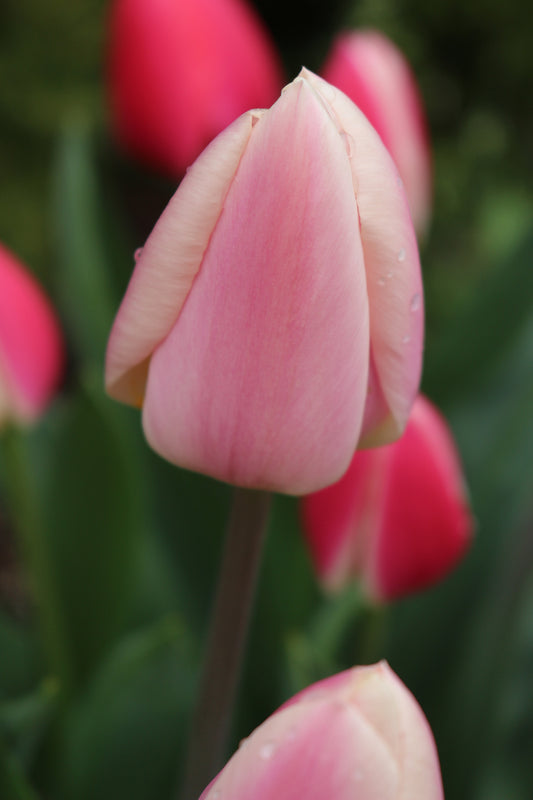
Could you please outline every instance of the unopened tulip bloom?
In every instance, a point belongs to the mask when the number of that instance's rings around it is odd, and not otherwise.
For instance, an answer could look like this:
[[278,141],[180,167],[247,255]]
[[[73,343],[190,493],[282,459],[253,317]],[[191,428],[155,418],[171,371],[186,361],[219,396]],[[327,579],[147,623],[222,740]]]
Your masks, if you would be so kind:
[[108,392],[117,399],[143,408],[143,426],[149,444],[168,461],[240,486],[303,494],[334,482],[346,471],[358,443],[389,441],[403,431],[419,384],[423,333],[422,290],[416,239],[398,173],[378,135],[351,100],[305,69],[268,111],[249,111],[222,133],[192,166],[144,245],[112,331],[107,351],[106,382]]
[[111,120],[118,140],[134,155],[155,167],[172,175],[181,176],[206,145],[223,129],[249,108],[271,105],[279,94],[282,84],[281,71],[276,53],[260,21],[244,0],[114,0],[110,20],[109,63],[109,83]]
[[223,769],[200,796],[200,800],[292,800],[299,798],[322,800],[444,800],[437,752],[428,722],[413,696],[384,661],[374,666],[356,667],[315,684],[298,694],[271,716],[248,737]]
[[0,244],[0,427],[6,422],[26,423],[35,420],[43,411],[57,388],[63,367],[64,355],[62,339],[56,318],[51,306],[36,281],[12,253]]
[[452,436],[443,417],[425,397],[418,396],[404,435],[392,445],[356,453],[344,477],[335,484],[302,500],[302,519],[304,531],[316,569],[325,586],[333,589],[340,588],[356,575],[361,578],[369,594],[375,599],[390,600],[430,586],[445,576],[463,556],[471,541],[472,520],[466,495],[462,469]]
[[322,71],[323,77],[348,95],[364,113],[378,132],[394,159],[404,182],[415,226],[420,233],[424,233],[430,216],[432,187],[431,160],[427,129],[422,100],[413,74],[404,56],[387,37],[377,31],[364,30],[356,32],[347,32],[338,36]]

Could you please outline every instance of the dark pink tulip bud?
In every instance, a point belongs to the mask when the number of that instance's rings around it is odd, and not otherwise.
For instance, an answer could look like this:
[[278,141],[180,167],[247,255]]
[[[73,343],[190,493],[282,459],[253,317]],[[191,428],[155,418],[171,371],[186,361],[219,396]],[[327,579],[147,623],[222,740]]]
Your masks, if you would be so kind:
[[374,666],[357,667],[317,683],[298,694],[271,716],[249,736],[219,774],[201,795],[200,800],[293,800],[297,798],[315,798],[336,800],[444,800],[438,757],[430,727],[416,700],[384,661]]
[[245,0],[114,0],[110,22],[109,63],[109,86],[112,122],[118,139],[132,154],[161,170],[180,177],[206,145],[224,128],[249,108],[268,106],[276,99],[283,83],[278,59],[266,32]]
[[112,331],[107,351],[106,386],[114,398],[143,408],[143,425],[149,444],[169,461],[237,485],[302,494],[332,483],[346,471],[359,441],[379,443],[398,437],[406,424],[420,378],[423,335],[422,287],[416,239],[398,172],[375,130],[349,99],[305,69],[269,110],[247,112],[224,131],[193,164],[143,247]]
[[404,435],[396,442],[388,446],[356,453],[346,474],[336,484],[302,499],[303,530],[317,571],[326,588],[340,588],[355,575],[361,578],[369,595],[378,600],[390,600],[430,586],[445,576],[463,556],[470,543],[473,525],[465,490],[461,466],[451,434],[443,417],[426,398],[418,396]]
[[64,359],[63,342],[55,315],[43,292],[35,280],[16,258],[0,244],[0,426],[6,422],[26,423],[35,420],[43,411],[57,388],[63,367]]
[[336,40],[322,72],[325,79],[348,95],[363,112],[380,135],[395,161],[404,183],[416,229],[422,234],[426,230],[430,216],[432,187],[431,160],[427,128],[422,102],[414,76],[404,56],[390,40],[382,34],[375,31],[361,31],[341,34]]

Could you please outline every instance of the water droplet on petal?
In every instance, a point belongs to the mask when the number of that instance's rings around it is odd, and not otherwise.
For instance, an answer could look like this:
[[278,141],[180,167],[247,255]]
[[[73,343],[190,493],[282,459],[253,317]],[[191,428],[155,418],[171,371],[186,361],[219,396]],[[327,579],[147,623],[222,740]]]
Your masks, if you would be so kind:
[[402,339],[402,343],[407,344],[411,341],[411,337],[408,335],[404,335]]
[[390,270],[390,271],[387,272],[386,277],[386,278],[390,280],[393,276],[394,272]]
[[136,263],[139,259],[142,253],[143,249],[144,248],[140,247],[136,249],[134,253],[134,259]]
[[353,138],[350,134],[343,130],[340,135],[344,143],[348,157],[348,158],[352,158],[354,150],[355,143]]
[[220,798],[221,793],[220,789],[216,788],[214,788],[210,794],[209,796],[209,800],[218,800],[218,798]]
[[421,296],[419,293],[415,293],[412,298],[410,304],[410,311],[415,312],[419,310],[421,306]]
[[398,252],[397,257],[399,262],[403,262],[405,260],[406,256],[406,252],[405,248],[401,248]]
[[386,282],[385,279],[386,278],[380,277],[377,282],[379,286],[384,286]]
[[273,742],[267,742],[263,745],[262,745],[259,751],[259,755],[262,760],[269,760],[272,756],[275,750],[275,746]]

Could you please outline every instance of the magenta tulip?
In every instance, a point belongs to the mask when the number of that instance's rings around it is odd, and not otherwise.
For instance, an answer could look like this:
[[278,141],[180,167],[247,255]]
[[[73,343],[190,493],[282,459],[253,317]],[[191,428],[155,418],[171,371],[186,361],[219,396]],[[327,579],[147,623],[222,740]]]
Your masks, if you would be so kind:
[[298,694],[271,716],[247,738],[223,769],[200,796],[200,800],[294,800],[301,798],[318,800],[444,800],[437,752],[429,725],[416,700],[385,662],[372,666],[354,668],[317,683]]
[[348,95],[364,113],[377,131],[393,157],[404,182],[415,226],[420,233],[425,233],[430,215],[432,187],[431,160],[426,122],[422,102],[414,76],[404,56],[392,42],[382,34],[375,31],[361,31],[341,34],[336,40],[322,72],[325,79]]
[[108,344],[106,376],[107,391],[118,400],[143,407],[143,428],[151,446],[171,462],[240,486],[301,494],[326,486],[339,478],[347,468],[359,441],[380,443],[398,436],[405,426],[419,384],[423,333],[422,288],[416,239],[398,173],[380,139],[361,112],[345,96],[305,69],[268,111],[249,111],[218,137],[192,166],[142,249]]
[[465,491],[462,469],[449,428],[437,409],[420,395],[415,402],[410,420],[402,438],[388,446],[356,453],[346,474],[336,484],[302,499],[302,519],[304,532],[318,574],[327,588],[340,588],[355,576],[361,577],[367,592],[376,600],[390,600],[430,586],[445,576],[459,561],[470,544],[473,524]]
[[118,140],[134,155],[161,170],[180,177],[206,145],[223,129],[249,108],[271,105],[279,94],[282,84],[281,70],[276,53],[260,21],[244,0],[114,0],[110,21],[109,62],[109,87],[112,123]]
[[62,339],[55,315],[43,292],[35,280],[10,251],[0,244],[0,426],[5,422],[27,423],[36,419],[43,411],[57,388],[63,367],[64,355]]

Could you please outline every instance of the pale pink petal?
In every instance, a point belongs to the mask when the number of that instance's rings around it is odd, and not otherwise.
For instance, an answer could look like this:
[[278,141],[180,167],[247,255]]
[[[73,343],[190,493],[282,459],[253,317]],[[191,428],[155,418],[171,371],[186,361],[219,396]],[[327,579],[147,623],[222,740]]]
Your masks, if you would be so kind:
[[349,138],[352,154],[350,161],[359,214],[369,298],[371,354],[380,389],[386,404],[386,411],[379,425],[363,433],[361,447],[383,444],[400,435],[405,426],[418,389],[421,371],[423,342],[423,292],[417,243],[403,187],[396,168],[379,136],[362,113],[340,90],[336,90],[316,75],[304,70],[302,74],[329,102],[340,127]]
[[444,800],[437,753],[429,725],[415,699],[384,661],[376,665],[351,669],[314,684],[293,697],[247,738],[233,757],[202,794],[199,800],[248,800],[252,798],[259,800],[380,800]]
[[358,438],[364,405],[368,367],[368,310],[363,259],[346,143],[320,99],[306,81],[299,79],[289,86],[271,110],[258,121],[228,193],[199,274],[175,327],[152,356],[142,422],[150,445],[170,461],[243,486],[276,489],[297,494],[317,489],[336,480],[349,465]]
[[19,422],[33,421],[44,409],[58,385],[64,363],[64,348],[57,320],[52,307],[34,278],[6,248],[0,245],[0,420],[13,419]]
[[254,124],[262,112],[247,112],[216,138],[189,170],[149,237],[138,259],[127,291],[115,320],[108,345],[106,368],[106,389],[111,396],[120,401],[138,406],[142,405],[149,359],[155,347],[166,337],[179,315],[194,279],[199,270],[213,230],[222,211],[224,200],[250,136]]
[[431,206],[432,181],[430,151],[422,101],[412,72],[404,56],[389,39],[377,31],[361,30],[338,35],[322,73],[324,79],[344,92],[362,111],[377,131],[394,159],[404,183],[415,226],[420,233],[424,233],[427,227]]

